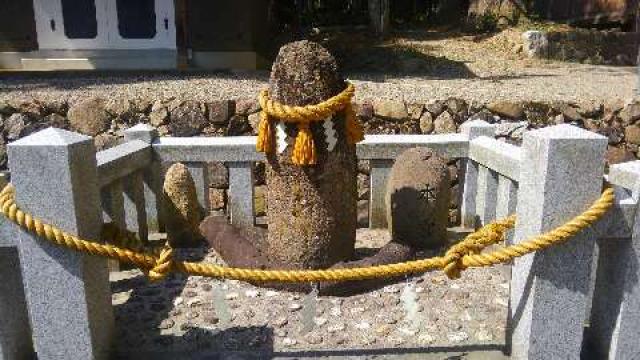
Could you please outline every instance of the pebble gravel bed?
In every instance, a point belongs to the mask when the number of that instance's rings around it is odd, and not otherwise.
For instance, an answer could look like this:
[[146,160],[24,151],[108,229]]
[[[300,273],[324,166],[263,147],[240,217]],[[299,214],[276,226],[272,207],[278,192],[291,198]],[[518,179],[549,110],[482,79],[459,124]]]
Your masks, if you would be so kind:
[[[189,277],[173,274],[163,281],[150,283],[139,270],[132,270],[112,273],[112,297],[116,321],[116,351],[124,358],[127,354],[143,352],[160,353],[172,352],[195,354],[207,352],[291,353],[314,351],[334,351],[392,349],[443,348],[450,349],[485,346],[499,348],[504,345],[509,286],[506,267],[493,267],[466,271],[461,279],[452,281],[438,271],[414,277],[365,293],[344,297],[319,296],[271,290],[232,280],[222,281],[194,276]],[[180,250],[178,256],[188,260],[222,263],[214,252],[203,249]],[[383,243],[387,232],[359,229],[358,242]],[[407,294],[415,299],[414,306],[405,306]]]
[[[606,103],[630,100],[633,96],[637,79],[635,68],[558,63],[550,66],[523,68],[502,75],[498,72],[486,75],[466,78],[451,78],[396,76],[377,74],[346,74],[356,85],[358,90],[356,100],[390,99],[421,103],[452,97],[483,103],[499,100],[510,101],[566,101],[579,103],[590,102]],[[110,99],[123,98],[132,99],[163,100],[174,98],[207,101],[218,99],[235,99],[255,97],[267,83],[269,75],[265,72],[242,72],[238,73],[154,73],[139,74],[123,73],[42,75],[36,74],[0,75],[0,99],[11,102],[32,100],[49,101],[65,99],[70,103],[95,96]]]

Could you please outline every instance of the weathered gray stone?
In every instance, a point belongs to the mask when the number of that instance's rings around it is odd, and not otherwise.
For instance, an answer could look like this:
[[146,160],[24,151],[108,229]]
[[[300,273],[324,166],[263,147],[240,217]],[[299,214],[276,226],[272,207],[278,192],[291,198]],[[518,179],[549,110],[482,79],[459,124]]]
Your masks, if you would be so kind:
[[438,117],[445,109],[445,105],[444,102],[440,101],[435,101],[425,104],[425,109],[431,113],[434,117]]
[[413,104],[407,104],[407,109],[409,116],[410,119],[415,120],[419,120],[421,117],[424,110],[424,104],[419,103],[421,104],[411,103]]
[[67,116],[72,129],[86,135],[94,136],[107,130],[111,123],[111,116],[106,109],[104,100],[97,98],[91,98],[78,103],[72,106],[69,110]]
[[197,135],[205,126],[207,122],[207,120],[199,103],[194,101],[187,101],[170,112],[171,121],[169,125],[174,136],[185,137]]
[[[590,227],[568,242],[516,259],[513,268],[511,286],[510,322],[513,329],[511,337],[512,356],[518,359],[547,358],[580,359],[583,331],[587,308],[594,244],[597,233]],[[559,125],[525,133],[522,151],[523,162],[519,185],[517,211],[518,221],[514,242],[518,243],[562,224],[582,211],[599,197],[602,186],[603,166],[607,140],[602,136],[568,125]]]
[[208,177],[209,173],[207,164],[202,162],[185,162],[185,164],[188,169],[195,186],[196,193],[198,202],[201,208],[204,212],[204,214],[208,214],[208,208],[209,204],[208,193],[209,181]]
[[514,139],[521,139],[523,135],[527,130],[530,124],[526,121],[522,121],[520,122],[503,122],[496,125],[495,130],[496,136],[503,137],[508,137]]
[[455,133],[457,129],[455,121],[453,117],[449,112],[445,111],[436,118],[434,122],[434,132],[437,134],[451,133]]
[[447,160],[436,155],[427,148],[415,148],[406,151],[398,157],[390,172],[387,183],[385,201],[387,209],[387,222],[393,240],[400,243],[408,244],[417,248],[436,248],[446,243],[447,239],[448,212],[451,194],[449,173],[447,165]]
[[[46,359],[58,358],[73,359],[107,359],[112,342],[113,320],[106,259],[82,254],[58,247],[22,231],[19,236],[21,265],[34,342],[39,358]],[[10,164],[21,164],[12,167],[12,182],[16,188],[17,200],[21,208],[48,223],[54,224],[62,229],[85,239],[98,239],[102,221],[96,166],[95,152],[91,138],[63,130],[50,128],[19,140],[9,145]]]
[[383,100],[378,100],[373,102],[374,111],[375,115],[384,118],[395,120],[404,120],[408,118],[408,112],[407,107],[405,103],[401,101]]

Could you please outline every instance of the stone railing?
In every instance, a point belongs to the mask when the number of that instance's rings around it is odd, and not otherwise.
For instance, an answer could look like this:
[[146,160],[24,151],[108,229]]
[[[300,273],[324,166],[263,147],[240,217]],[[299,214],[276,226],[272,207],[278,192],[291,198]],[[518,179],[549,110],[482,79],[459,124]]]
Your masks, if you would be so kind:
[[[9,160],[12,170],[11,180],[17,191],[17,201],[24,210],[83,238],[98,238],[101,225],[106,220],[114,221],[145,236],[150,232],[163,230],[160,197],[163,163],[184,162],[191,171],[198,188],[199,201],[207,206],[207,162],[224,162],[229,168],[229,209],[232,222],[239,226],[253,226],[253,163],[264,159],[255,150],[253,137],[219,138],[178,138],[158,137],[154,129],[145,125],[138,125],[126,131],[126,143],[96,154],[92,138],[62,130],[46,129],[9,144]],[[590,323],[587,340],[612,359],[633,358],[640,350],[636,338],[640,300],[637,280],[639,275],[636,213],[640,184],[640,161],[613,166],[608,178],[619,194],[615,209],[594,228],[583,232],[569,243],[517,259],[512,265],[508,343],[513,358],[579,358],[585,334],[584,323]],[[397,136],[369,136],[357,148],[358,157],[371,161],[371,227],[384,227],[383,191],[388,173],[396,156],[406,149],[418,146],[430,147],[442,155],[463,160],[460,177],[463,188],[460,204],[463,226],[474,227],[513,212],[519,217],[511,241],[517,243],[560,225],[581,212],[598,197],[602,189],[606,138],[568,124],[525,132],[521,148],[495,140],[495,126],[481,121],[470,121],[463,124],[461,134]],[[108,357],[113,327],[107,261],[58,248],[18,229],[0,217],[0,320],[0,358],[12,359],[25,357],[35,348],[40,359],[60,358],[79,359]],[[594,251],[597,239],[599,255]]]

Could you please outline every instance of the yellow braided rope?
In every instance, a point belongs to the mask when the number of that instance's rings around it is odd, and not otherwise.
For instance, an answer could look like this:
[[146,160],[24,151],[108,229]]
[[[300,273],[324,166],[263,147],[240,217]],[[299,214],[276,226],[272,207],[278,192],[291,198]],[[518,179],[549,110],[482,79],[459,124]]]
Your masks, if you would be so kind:
[[272,281],[290,282],[346,281],[394,277],[442,269],[451,278],[459,278],[462,271],[470,267],[489,266],[510,261],[525,254],[544,249],[567,240],[594,223],[604,215],[614,202],[614,194],[612,189],[606,189],[598,200],[585,211],[568,222],[548,232],[519,243],[484,254],[480,252],[488,246],[503,241],[507,230],[514,227],[516,218],[512,216],[485,226],[470,235],[447,251],[444,256],[393,264],[359,268],[351,268],[320,270],[266,270],[233,268],[201,263],[173,261],[173,249],[166,245],[158,256],[136,252],[108,244],[103,244],[81,239],[43,222],[20,210],[14,200],[15,191],[12,185],[7,185],[0,193],[0,211],[9,219],[24,229],[55,244],[88,254],[110,258],[136,265],[146,273],[151,280],[160,280],[173,271],[202,276],[258,282]]
[[345,111],[345,135],[349,144],[354,144],[364,139],[364,133],[361,126],[357,121],[356,115],[351,104],[351,100],[355,93],[355,87],[348,82],[346,88],[339,94],[318,104],[303,106],[290,106],[282,104],[270,99],[268,90],[263,90],[258,97],[262,110],[256,146],[257,152],[272,153],[275,144],[272,123],[272,118],[277,118],[285,122],[297,124],[299,132],[296,138],[292,155],[292,163],[303,166],[317,164],[315,144],[310,129],[310,123],[317,121],[323,121],[339,111]]

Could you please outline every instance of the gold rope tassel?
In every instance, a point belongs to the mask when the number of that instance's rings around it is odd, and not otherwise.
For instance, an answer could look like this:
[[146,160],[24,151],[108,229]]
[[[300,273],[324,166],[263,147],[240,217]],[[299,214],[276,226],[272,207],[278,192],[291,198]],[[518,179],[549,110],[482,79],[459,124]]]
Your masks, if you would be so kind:
[[314,165],[316,164],[316,153],[315,146],[309,123],[305,122],[300,122],[298,126],[299,131],[297,135],[292,155],[292,162],[297,165],[303,166]]
[[271,153],[274,143],[272,128],[271,123],[268,114],[263,110],[260,115],[261,118],[259,128],[258,136],[256,146],[257,151],[267,154]]
[[355,144],[363,140],[364,140],[364,131],[361,124],[358,122],[356,113],[351,103],[349,103],[345,109],[345,130],[347,141],[351,144]]

